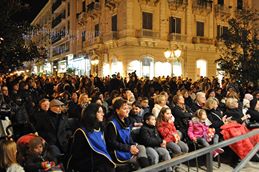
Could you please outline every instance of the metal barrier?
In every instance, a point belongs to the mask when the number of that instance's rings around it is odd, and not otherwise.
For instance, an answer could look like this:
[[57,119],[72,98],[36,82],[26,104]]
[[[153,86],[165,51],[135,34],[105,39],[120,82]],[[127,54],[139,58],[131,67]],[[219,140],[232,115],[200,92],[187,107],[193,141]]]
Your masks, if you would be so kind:
[[[176,157],[170,160],[164,161],[154,165],[138,170],[136,171],[138,172],[142,172],[157,171],[165,169],[169,167],[175,166],[184,162],[191,160],[195,158],[206,154],[206,158],[207,172],[212,172],[213,170],[213,161],[212,154],[211,152],[216,149],[219,148],[225,147],[232,144],[244,139],[248,138],[257,134],[259,134],[259,129],[256,129],[244,135],[239,136],[220,142],[217,144],[194,151],[190,152],[178,157]],[[246,158],[241,161],[234,171],[235,172],[239,170],[244,167],[244,166],[253,156],[257,151],[259,148],[259,143],[257,143],[253,150],[252,149],[246,157]]]

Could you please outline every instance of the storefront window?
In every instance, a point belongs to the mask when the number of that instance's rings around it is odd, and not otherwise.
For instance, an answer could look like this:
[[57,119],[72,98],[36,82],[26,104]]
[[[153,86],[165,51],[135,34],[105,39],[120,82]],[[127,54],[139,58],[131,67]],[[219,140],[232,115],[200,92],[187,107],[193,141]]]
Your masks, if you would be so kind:
[[171,76],[172,73],[171,64],[167,62],[163,63],[164,62],[156,62],[155,65],[155,75],[156,77],[161,76]]
[[144,57],[142,61],[142,76],[145,77],[149,77],[151,80],[154,76],[154,59],[152,57],[146,56],[148,57]]
[[61,60],[63,61],[59,61],[58,64],[58,73],[65,73],[67,68],[66,60]]
[[111,74],[115,74],[120,73],[122,77],[123,75],[123,63],[119,61],[115,61],[117,62],[113,62],[111,65]]
[[180,62],[176,61],[173,63],[173,76],[182,76],[182,66]]
[[197,60],[196,63],[196,73],[198,78],[201,76],[206,77],[207,75],[207,61],[205,60]]
[[104,63],[103,68],[103,76],[107,76],[110,75],[110,65],[108,63]]
[[140,61],[136,60],[132,61],[128,64],[127,73],[131,73],[135,71],[136,71],[136,75],[139,77],[143,76],[142,75],[142,70],[141,72],[142,65]]

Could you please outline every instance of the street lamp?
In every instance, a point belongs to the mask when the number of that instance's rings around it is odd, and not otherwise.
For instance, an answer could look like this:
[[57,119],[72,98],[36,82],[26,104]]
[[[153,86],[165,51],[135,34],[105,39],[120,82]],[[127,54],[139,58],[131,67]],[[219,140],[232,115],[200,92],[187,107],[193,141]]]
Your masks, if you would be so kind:
[[181,56],[181,52],[182,52],[177,46],[177,48],[172,50],[168,49],[164,52],[164,55],[166,59],[177,59]]

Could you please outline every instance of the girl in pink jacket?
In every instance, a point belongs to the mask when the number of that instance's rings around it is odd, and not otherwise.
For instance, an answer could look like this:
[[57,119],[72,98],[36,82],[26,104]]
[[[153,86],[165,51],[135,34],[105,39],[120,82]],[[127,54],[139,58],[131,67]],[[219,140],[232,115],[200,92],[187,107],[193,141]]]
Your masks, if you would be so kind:
[[[191,119],[193,120],[189,121],[188,135],[190,139],[194,142],[206,147],[210,145],[209,142],[213,141],[214,144],[218,143],[219,137],[216,133],[215,135],[215,129],[213,128],[209,128],[210,123],[211,124],[207,117],[206,111],[202,109],[200,109],[196,111],[196,116]],[[219,148],[212,152],[214,157],[216,157],[219,153],[223,153],[224,151],[223,149]]]

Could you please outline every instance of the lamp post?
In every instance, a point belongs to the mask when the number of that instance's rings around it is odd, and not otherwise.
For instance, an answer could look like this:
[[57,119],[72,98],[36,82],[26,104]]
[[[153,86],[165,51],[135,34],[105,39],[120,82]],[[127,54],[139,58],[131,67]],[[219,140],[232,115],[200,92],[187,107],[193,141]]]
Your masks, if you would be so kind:
[[172,49],[173,50],[167,49],[166,50],[164,53],[164,57],[168,60],[172,60],[172,68],[171,66],[172,75],[173,77],[173,64],[174,60],[178,60],[178,59],[181,55],[182,52],[178,47],[177,45],[176,48]]

